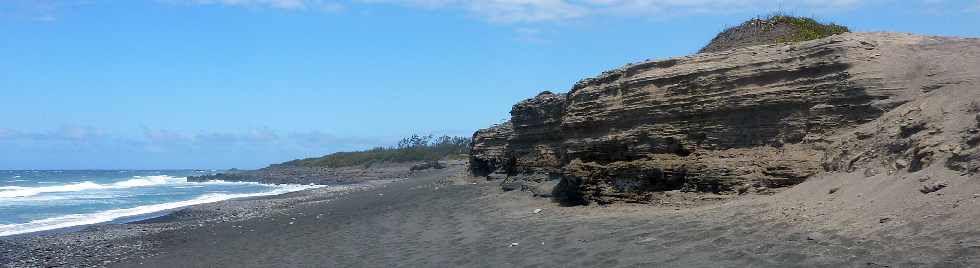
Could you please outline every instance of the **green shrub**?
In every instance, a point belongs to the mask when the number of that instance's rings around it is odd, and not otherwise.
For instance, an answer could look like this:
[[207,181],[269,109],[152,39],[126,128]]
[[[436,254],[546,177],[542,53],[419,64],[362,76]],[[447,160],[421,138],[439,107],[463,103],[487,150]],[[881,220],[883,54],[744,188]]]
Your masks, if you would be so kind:
[[458,159],[469,152],[470,138],[444,136],[436,138],[432,135],[414,135],[400,141],[396,146],[388,147],[378,147],[364,151],[348,152],[339,152],[320,157],[295,160],[283,163],[280,165],[289,166],[328,167],[332,168],[363,165],[370,165],[378,163],[393,162],[433,161],[445,158]]
[[850,32],[848,27],[832,23],[826,24],[809,17],[800,17],[777,13],[768,16],[765,20],[775,24],[782,23],[793,25],[799,28],[799,32],[793,36],[783,40],[777,40],[777,42],[798,42],[812,40],[827,37],[833,35]]

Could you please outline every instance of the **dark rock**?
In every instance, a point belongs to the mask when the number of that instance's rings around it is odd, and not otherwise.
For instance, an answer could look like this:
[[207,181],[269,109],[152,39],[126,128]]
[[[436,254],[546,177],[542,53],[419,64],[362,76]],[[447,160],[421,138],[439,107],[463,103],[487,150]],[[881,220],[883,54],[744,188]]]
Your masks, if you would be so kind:
[[812,241],[818,241],[825,240],[825,236],[823,234],[815,232],[810,232],[812,233],[808,233],[806,239]]
[[903,122],[899,127],[899,132],[900,136],[906,138],[914,134],[926,129],[926,123],[921,121],[915,121],[911,122]]
[[560,180],[549,180],[540,183],[534,186],[530,191],[536,196],[549,198],[554,197],[555,190],[560,182]]
[[512,123],[508,122],[485,129],[477,130],[473,136],[473,140],[480,140],[479,143],[472,142],[469,168],[472,174],[478,176],[487,176],[493,173],[507,173],[505,167],[511,165],[510,160],[506,154],[508,143],[508,139],[513,131]]
[[946,183],[942,182],[932,182],[924,185],[923,186],[920,190],[923,194],[927,194],[935,192],[947,187]]
[[507,179],[507,174],[501,173],[493,173],[488,175],[485,177],[489,180],[503,180]]
[[509,191],[522,190],[526,187],[525,186],[521,181],[510,180],[504,179],[501,183],[501,189],[504,191]]
[[416,171],[432,169],[442,169],[447,167],[438,161],[426,161],[424,162],[413,165],[410,169],[412,171]]
[[902,170],[909,166],[908,161],[907,161],[903,159],[899,159],[895,161],[894,166],[896,169],[901,170]]

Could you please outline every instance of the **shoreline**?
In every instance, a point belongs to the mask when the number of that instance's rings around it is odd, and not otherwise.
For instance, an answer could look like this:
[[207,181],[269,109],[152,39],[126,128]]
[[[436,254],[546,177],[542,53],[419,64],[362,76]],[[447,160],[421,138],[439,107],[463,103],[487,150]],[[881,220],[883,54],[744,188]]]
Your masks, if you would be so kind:
[[[951,267],[971,267],[980,263],[980,231],[964,231],[979,210],[970,205],[959,206],[961,215],[925,218],[925,214],[891,215],[888,223],[868,214],[868,206],[888,203],[861,201],[883,182],[901,183],[889,177],[863,178],[863,174],[828,174],[772,195],[721,195],[668,192],[670,204],[615,204],[566,207],[523,191],[503,191],[497,182],[465,177],[465,164],[441,170],[424,171],[402,180],[340,193],[315,189],[247,200],[230,200],[185,208],[163,216],[134,223],[99,226],[67,234],[41,236],[14,241],[0,238],[0,267],[409,267],[475,267],[496,266],[519,267],[637,267],[665,266],[670,267],[894,267],[943,265]],[[945,193],[941,198],[960,199],[980,205],[980,199],[969,197],[980,188],[968,187]],[[829,196],[826,189],[839,186],[841,191]],[[932,213],[927,209],[902,208],[906,211]]]
[[[170,233],[180,232],[220,223],[244,221],[248,219],[264,217],[297,204],[335,198],[354,192],[367,190],[405,179],[381,179],[352,182],[341,182],[336,184],[271,195],[247,196],[185,206],[142,214],[122,217],[108,221],[4,236],[0,237],[0,267],[84,267],[101,266],[124,259],[128,256],[148,256],[154,254],[152,245],[139,243],[143,240],[152,240]],[[87,248],[82,252],[75,252],[78,248]],[[115,244],[130,244],[116,248]]]
[[[23,227],[23,229],[9,232],[20,232],[28,229],[27,232],[8,234],[0,234],[0,239],[10,237],[48,233],[63,233],[81,229],[90,226],[104,224],[120,224],[131,223],[165,215],[188,207],[238,199],[261,198],[320,188],[335,187],[343,187],[356,184],[357,183],[339,183],[330,185],[293,185],[281,184],[273,186],[286,188],[272,189],[266,192],[244,193],[217,193],[223,197],[209,198],[204,198],[215,193],[208,193],[188,199],[156,204],[146,204],[128,208],[114,208],[81,214],[67,214],[21,223],[14,223],[9,225]],[[98,218],[92,222],[86,222],[87,218]],[[44,222],[52,222],[45,226]]]

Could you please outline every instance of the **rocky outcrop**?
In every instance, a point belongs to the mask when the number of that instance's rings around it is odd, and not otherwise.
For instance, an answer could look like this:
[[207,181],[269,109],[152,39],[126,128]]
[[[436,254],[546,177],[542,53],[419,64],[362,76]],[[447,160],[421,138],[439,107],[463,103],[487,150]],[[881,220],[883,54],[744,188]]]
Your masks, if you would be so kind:
[[[470,163],[473,174],[503,180],[504,188],[529,190],[544,182],[559,180],[551,195],[564,202],[641,202],[649,200],[651,192],[669,190],[722,192],[747,191],[794,185],[818,173],[838,169],[840,147],[853,146],[838,139],[843,133],[874,122],[930,92],[946,92],[963,83],[946,83],[941,81],[976,81],[977,73],[943,70],[941,54],[976,70],[977,40],[927,37],[890,33],[850,33],[801,43],[765,45],[631,64],[579,82],[565,94],[544,93],[519,103],[512,108],[510,122],[479,131],[474,134]],[[951,165],[969,169],[975,165],[975,152]],[[914,166],[921,150],[907,149],[909,166]],[[936,46],[955,42],[973,44],[955,46],[957,51],[949,52],[950,46]],[[918,125],[910,122],[903,132],[920,132]]]
[[508,141],[513,131],[513,125],[509,122],[496,125],[486,129],[482,129],[475,132],[472,139],[480,142],[475,142],[471,143],[471,153],[469,166],[472,173],[477,176],[488,176],[495,172],[505,171],[514,164],[509,162],[513,159],[507,148],[509,145]]

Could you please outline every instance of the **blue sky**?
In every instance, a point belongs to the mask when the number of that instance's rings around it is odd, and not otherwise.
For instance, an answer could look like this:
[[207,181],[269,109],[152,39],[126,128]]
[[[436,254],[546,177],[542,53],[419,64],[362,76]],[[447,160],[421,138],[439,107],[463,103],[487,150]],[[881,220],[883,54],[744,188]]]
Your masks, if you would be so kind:
[[901,1],[877,0],[770,1],[752,0],[483,0],[149,0],[143,1],[81,0],[0,0],[0,169],[60,169],[255,168],[290,159],[389,144],[412,132],[470,136],[473,130],[505,120],[512,104],[543,90],[565,91],[578,80],[630,62],[692,54],[723,28],[759,14],[783,11],[848,25],[854,31],[894,31],[933,35],[980,36],[980,0],[923,0]]

